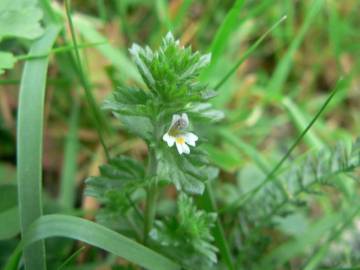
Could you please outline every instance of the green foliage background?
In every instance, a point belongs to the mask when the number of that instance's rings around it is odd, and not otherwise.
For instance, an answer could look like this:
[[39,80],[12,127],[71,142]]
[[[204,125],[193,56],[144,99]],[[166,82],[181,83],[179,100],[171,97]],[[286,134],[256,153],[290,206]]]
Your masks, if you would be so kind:
[[[337,1],[333,0],[194,1],[188,0],[121,0],[67,1],[67,8],[63,1],[33,0],[3,0],[0,5],[0,267],[13,270],[25,263],[27,269],[56,269],[181,269],[359,269],[360,265],[359,175],[357,170],[360,161],[359,142],[359,49],[360,3],[356,0]],[[190,100],[182,100],[183,94],[198,91],[204,94],[190,96],[193,107],[185,109],[202,144],[188,157],[187,164],[198,166],[198,157],[207,152],[209,170],[197,172],[203,180],[181,188],[199,195],[178,195],[175,187],[164,181],[158,194],[154,227],[149,233],[150,239],[144,244],[142,226],[148,185],[144,180],[151,147],[153,114],[158,115],[161,123],[169,123],[172,115]],[[170,30],[182,45],[192,45],[179,56],[174,49],[150,63],[155,85],[136,69],[139,59],[129,53],[140,50],[133,43],[157,50]],[[183,161],[162,143],[156,158],[163,161],[161,168],[171,174],[179,173],[180,185],[193,175],[172,166],[173,162],[184,168]],[[175,78],[189,66],[196,66],[180,84]],[[201,55],[212,54],[211,63],[201,70]],[[163,125],[154,137],[160,138],[169,126]],[[157,96],[156,102],[148,104],[148,95]],[[198,84],[190,84],[199,74]],[[150,91],[143,92],[146,83]]]

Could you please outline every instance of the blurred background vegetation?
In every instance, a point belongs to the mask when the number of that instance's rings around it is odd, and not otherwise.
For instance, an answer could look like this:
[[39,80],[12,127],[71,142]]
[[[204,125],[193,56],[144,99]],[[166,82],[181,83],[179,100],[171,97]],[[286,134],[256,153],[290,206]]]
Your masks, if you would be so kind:
[[[98,105],[119,85],[142,84],[127,50],[134,42],[156,48],[169,29],[184,44],[191,44],[194,50],[212,53],[212,64],[201,75],[201,80],[214,87],[229,71],[257,39],[286,14],[286,19],[268,36],[219,89],[219,95],[211,102],[225,112],[226,118],[214,127],[200,127],[200,136],[209,139],[203,147],[209,152],[211,162],[221,169],[220,177],[213,185],[219,208],[225,208],[261,181],[283,156],[291,144],[316,114],[340,78],[344,77],[344,82],[332,101],[289,158],[283,173],[295,163],[303,169],[308,157],[321,149],[336,149],[336,143],[340,141],[346,150],[354,142],[360,131],[360,93],[359,89],[360,47],[360,2],[356,0],[283,0],[241,1],[219,0],[200,1],[184,0],[73,0],[72,4],[74,25],[79,43],[84,45],[81,52],[87,83]],[[237,269],[251,269],[269,264],[269,269],[318,269],[315,267],[347,267],[360,265],[360,220],[357,214],[358,175],[356,171],[351,177],[342,175],[320,181],[315,187],[301,189],[294,198],[290,196],[280,210],[270,215],[263,209],[272,204],[259,195],[239,211],[231,210],[220,214]],[[73,51],[54,52],[50,56],[45,105],[43,175],[45,213],[68,213],[92,219],[99,205],[94,199],[83,196],[84,180],[87,176],[98,174],[98,167],[105,159],[92,116],[82,88],[84,84],[75,65]],[[0,210],[11,209],[16,210],[16,126],[19,86],[23,63],[20,59],[15,66],[0,76]],[[123,131],[120,122],[106,114],[106,141],[112,156],[125,153],[144,161],[147,155],[146,144]],[[91,269],[98,267],[121,269],[123,262],[88,245],[70,265]],[[4,264],[18,242],[19,225],[15,214],[14,219],[0,219],[0,228],[7,227],[0,236],[0,266]],[[69,240],[50,240],[48,244],[49,269],[55,269],[80,246]],[[29,47],[28,39],[4,39],[0,44],[1,51],[10,51],[16,56],[26,54]],[[68,25],[56,40],[55,48],[69,45],[71,40]],[[159,215],[165,214],[175,190],[168,189],[160,205]],[[62,1],[53,1],[54,9],[66,18]],[[300,170],[303,176],[310,173]],[[265,188],[263,194],[270,194]],[[319,154],[320,159],[327,155]]]

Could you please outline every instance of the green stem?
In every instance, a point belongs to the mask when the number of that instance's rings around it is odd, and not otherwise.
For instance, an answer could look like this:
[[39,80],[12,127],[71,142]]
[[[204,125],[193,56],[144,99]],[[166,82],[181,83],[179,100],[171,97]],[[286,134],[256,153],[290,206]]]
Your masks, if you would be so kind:
[[158,190],[158,187],[157,182],[155,178],[156,175],[157,165],[155,154],[155,150],[151,147],[149,147],[149,161],[148,174],[148,178],[151,182],[151,183],[147,189],[146,206],[145,210],[144,231],[144,244],[146,244],[148,237],[150,231],[151,231],[155,217],[156,209],[156,202]]

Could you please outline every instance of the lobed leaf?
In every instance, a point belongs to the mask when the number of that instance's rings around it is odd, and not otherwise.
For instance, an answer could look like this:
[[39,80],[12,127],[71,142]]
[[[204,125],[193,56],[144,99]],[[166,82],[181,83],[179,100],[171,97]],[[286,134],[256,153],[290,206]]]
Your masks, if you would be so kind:
[[0,41],[4,38],[14,37],[21,38],[30,39],[34,39],[40,37],[44,32],[44,30],[40,23],[43,16],[41,9],[37,5],[37,0],[2,0],[0,3]]
[[199,269],[207,269],[217,262],[216,252],[219,250],[212,244],[213,240],[214,240],[211,233],[211,228],[215,225],[216,215],[215,213],[209,213],[202,210],[198,210],[194,204],[193,199],[182,193],[181,193],[178,199],[177,207],[178,209],[177,216],[169,219],[164,222],[157,221],[157,227],[151,231],[150,235],[163,249],[164,253],[177,260],[187,267]]

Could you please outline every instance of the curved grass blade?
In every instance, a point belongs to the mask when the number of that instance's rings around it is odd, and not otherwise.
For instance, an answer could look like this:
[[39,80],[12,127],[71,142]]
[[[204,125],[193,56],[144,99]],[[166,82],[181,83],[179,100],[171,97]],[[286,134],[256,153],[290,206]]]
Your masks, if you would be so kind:
[[110,155],[107,147],[105,143],[103,130],[108,131],[109,127],[98,107],[95,100],[90,88],[90,84],[83,70],[77,41],[74,26],[72,21],[70,5],[70,0],[65,1],[66,12],[67,18],[69,23],[71,35],[74,47],[75,56],[76,62],[76,66],[80,76],[80,81],[84,89],[86,98],[88,102],[93,115],[94,121],[99,138],[101,144],[104,150],[106,156],[109,161]]
[[[38,55],[22,55],[16,56],[16,60],[19,61],[28,60],[46,57],[50,55],[51,54],[63,53],[74,50],[75,47],[72,45],[66,45],[68,46],[63,46],[54,48],[52,49],[48,52],[44,54]],[[102,45],[107,44],[107,41],[103,41],[101,42],[97,42],[81,44],[78,45],[78,49],[89,48],[98,46]]]
[[[33,221],[34,221],[42,215],[42,200],[41,196],[42,172],[42,153],[44,106],[45,90],[48,62],[48,58],[40,58],[42,59],[31,60],[26,62],[22,76],[20,88],[17,133],[17,170],[20,222],[21,232],[24,233]],[[26,269],[46,269],[45,264],[45,248],[42,241],[30,246],[24,250],[24,260]],[[31,45],[30,54],[43,54],[50,51],[60,30],[60,26],[51,25],[46,30],[45,34]]]
[[80,248],[64,261],[57,269],[58,270],[64,269],[69,262],[79,255],[81,252],[85,250],[85,246],[83,246]]
[[217,90],[228,80],[230,76],[234,74],[239,67],[249,56],[262,42],[266,37],[284,21],[284,20],[288,17],[284,16],[279,20],[268,30],[258,39],[256,41],[250,48],[248,48],[241,58],[238,61],[220,81],[213,89]]
[[[232,32],[239,26],[239,18],[240,12],[245,1],[243,0],[236,0],[236,1],[231,8],[227,14],[223,22],[216,33],[210,49],[212,56],[212,61],[211,65],[215,65],[225,48],[226,44],[227,44]],[[205,70],[205,73],[209,72],[209,70]]]
[[319,13],[324,2],[323,0],[314,0],[309,12],[306,17],[303,24],[300,29],[299,32],[290,45],[290,46],[285,55],[277,66],[267,87],[266,91],[268,95],[276,98],[280,97],[283,89],[283,86],[287,78],[289,73],[292,66],[292,59],[304,39],[305,35],[309,29],[315,18],[317,18],[318,13]]
[[[282,103],[285,107],[288,112],[290,117],[293,121],[296,126],[300,131],[304,129],[306,126],[307,121],[306,117],[299,107],[288,97],[287,97],[282,100]],[[325,146],[324,144],[315,133],[314,131],[310,130],[305,138],[304,138],[310,146],[314,147],[318,149],[324,148]]]
[[[115,47],[109,43],[103,45],[96,48],[102,55],[120,71],[124,79],[130,79],[140,85],[144,85],[140,75],[138,74],[135,66],[126,55],[123,51]],[[77,29],[83,38],[89,42],[101,42],[107,39],[96,30],[96,26],[84,17],[79,15],[73,18]],[[122,0],[119,5],[121,6]]]
[[181,267],[169,259],[142,245],[116,232],[96,223],[80,218],[71,216],[54,214],[43,216],[33,223],[25,235],[20,246],[17,248],[17,252],[21,252],[21,249],[37,241],[52,237],[64,237],[78,240],[107,251],[113,254],[121,257],[133,263],[150,270],[179,270]]

